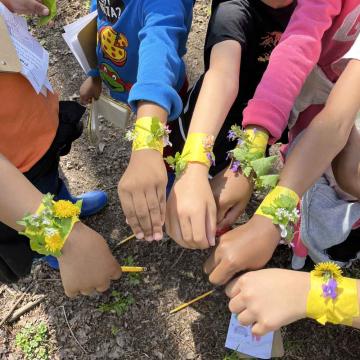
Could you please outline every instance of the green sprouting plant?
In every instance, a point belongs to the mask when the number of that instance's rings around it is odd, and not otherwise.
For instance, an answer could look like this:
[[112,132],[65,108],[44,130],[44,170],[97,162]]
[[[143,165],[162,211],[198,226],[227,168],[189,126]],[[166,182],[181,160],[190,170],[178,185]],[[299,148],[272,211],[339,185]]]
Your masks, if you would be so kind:
[[230,353],[225,355],[224,359],[222,360],[239,360],[238,353],[235,351],[234,351]]
[[43,322],[38,325],[32,324],[26,325],[16,336],[16,344],[21,350],[24,354],[26,360],[49,360],[49,345],[48,341],[49,335],[47,326]]
[[115,336],[120,332],[120,330],[117,326],[113,325],[111,328],[111,333],[114,337]]
[[134,304],[134,299],[131,295],[125,296],[121,296],[121,294],[117,291],[113,291],[111,294],[113,301],[109,303],[105,303],[101,304],[98,308],[98,310],[104,313],[114,313],[118,316],[122,316],[127,310],[130,305]]
[[[141,281],[141,274],[139,273],[128,273],[127,276],[128,281],[130,285],[139,285]],[[135,262],[132,256],[129,256],[123,260],[124,265],[127,266],[134,266],[135,264]]]

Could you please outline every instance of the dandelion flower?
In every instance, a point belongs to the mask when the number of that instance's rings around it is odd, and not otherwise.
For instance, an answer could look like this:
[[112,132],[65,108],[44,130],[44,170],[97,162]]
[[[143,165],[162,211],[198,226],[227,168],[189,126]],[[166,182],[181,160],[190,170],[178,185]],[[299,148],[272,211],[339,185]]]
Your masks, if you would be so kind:
[[81,215],[80,214],[80,209],[75,205],[71,202],[67,200],[60,200],[54,203],[54,212],[57,217],[62,218],[68,218]]

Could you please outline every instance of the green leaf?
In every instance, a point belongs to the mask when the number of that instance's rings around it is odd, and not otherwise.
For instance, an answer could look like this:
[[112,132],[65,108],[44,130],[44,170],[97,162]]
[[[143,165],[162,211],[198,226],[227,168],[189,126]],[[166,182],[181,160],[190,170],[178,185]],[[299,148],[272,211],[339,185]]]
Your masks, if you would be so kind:
[[43,0],[43,4],[49,9],[49,15],[41,17],[38,22],[38,25],[41,26],[45,25],[49,22],[57,15],[57,11],[56,0]]
[[279,180],[279,175],[263,175],[265,176],[260,176],[256,181],[256,187],[261,190],[266,190],[273,189],[277,184]]
[[278,158],[277,156],[272,156],[270,157],[262,158],[251,161],[251,165],[253,169],[257,176],[269,175],[275,163]]

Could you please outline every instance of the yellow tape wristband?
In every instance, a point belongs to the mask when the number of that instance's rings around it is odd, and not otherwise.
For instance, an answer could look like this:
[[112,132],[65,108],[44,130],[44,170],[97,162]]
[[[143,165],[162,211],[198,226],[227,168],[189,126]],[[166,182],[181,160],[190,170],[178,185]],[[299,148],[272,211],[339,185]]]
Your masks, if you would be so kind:
[[290,197],[292,199],[298,204],[300,199],[298,195],[292,190],[288,188],[281,186],[276,186],[264,199],[255,213],[255,214],[263,216],[268,218],[273,219],[273,216],[264,212],[264,207],[271,207],[279,197],[283,196],[282,195]]
[[190,133],[187,137],[182,153],[182,159],[187,162],[195,162],[203,164],[210,168],[211,164],[210,154],[212,154],[214,139],[215,138],[211,135],[203,133]]
[[245,134],[247,134],[250,142],[252,143],[252,148],[251,146],[250,152],[260,151],[264,154],[265,154],[268,143],[269,136],[265,131],[254,128],[246,128],[245,130]]
[[335,299],[327,298],[323,297],[323,279],[312,272],[311,273],[311,287],[308,295],[306,312],[308,317],[314,319],[321,324],[324,325],[328,322],[335,324],[352,325],[354,317],[359,317],[358,292],[356,280],[344,277],[339,278],[337,281],[337,290],[338,294]]
[[21,221],[18,221],[19,224],[25,227],[24,231],[19,233],[30,238],[30,248],[40,254],[46,255],[61,256],[61,251],[75,224],[80,221],[79,216],[81,211],[82,201],[79,201],[75,204],[65,200],[53,201],[53,195],[48,194],[43,197],[42,202],[39,206],[35,214],[26,215]]
[[143,117],[137,119],[133,132],[133,141],[132,150],[135,151],[146,149],[152,149],[157,151],[163,154],[164,142],[165,131],[165,127],[158,118],[154,117]]

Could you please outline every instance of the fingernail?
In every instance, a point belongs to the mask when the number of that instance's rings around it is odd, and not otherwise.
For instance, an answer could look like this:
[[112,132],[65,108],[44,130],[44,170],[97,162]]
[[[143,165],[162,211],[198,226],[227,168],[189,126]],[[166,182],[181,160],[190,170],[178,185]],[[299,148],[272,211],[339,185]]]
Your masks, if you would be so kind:
[[163,238],[163,234],[161,233],[155,233],[154,236],[154,240],[159,241]]
[[42,11],[42,15],[45,16],[49,15],[49,9],[48,8],[44,8]]
[[210,240],[210,244],[209,242],[210,246],[214,247],[216,244],[215,237],[211,237]]
[[138,240],[140,240],[144,238],[144,233],[141,232],[135,235]]
[[154,240],[153,236],[148,236],[144,238],[146,239],[144,240],[149,241],[153,241]]

